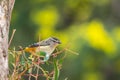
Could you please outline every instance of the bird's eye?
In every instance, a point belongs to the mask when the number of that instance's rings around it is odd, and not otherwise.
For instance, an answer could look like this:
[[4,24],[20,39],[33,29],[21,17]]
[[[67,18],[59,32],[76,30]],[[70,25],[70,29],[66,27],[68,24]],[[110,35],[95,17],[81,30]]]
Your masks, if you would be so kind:
[[53,42],[56,42],[54,39]]

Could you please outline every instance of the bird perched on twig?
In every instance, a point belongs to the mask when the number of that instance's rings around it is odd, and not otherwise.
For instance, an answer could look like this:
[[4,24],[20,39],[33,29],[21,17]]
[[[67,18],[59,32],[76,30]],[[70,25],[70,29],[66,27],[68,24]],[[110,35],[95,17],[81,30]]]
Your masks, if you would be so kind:
[[36,55],[36,53],[44,52],[45,54],[44,61],[47,61],[52,53],[59,44],[61,44],[60,40],[54,37],[51,37],[47,39],[39,42],[37,43],[35,43],[25,48],[24,51],[27,52],[31,53],[32,55]]

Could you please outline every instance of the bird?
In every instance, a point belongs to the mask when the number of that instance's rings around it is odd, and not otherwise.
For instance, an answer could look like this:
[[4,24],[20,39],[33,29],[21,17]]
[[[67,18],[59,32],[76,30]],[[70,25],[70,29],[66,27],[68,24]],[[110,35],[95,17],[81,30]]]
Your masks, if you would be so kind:
[[44,63],[46,60],[47,62],[50,56],[59,44],[61,44],[61,42],[58,38],[54,37],[49,37],[49,38],[36,43],[30,45],[24,49],[24,51],[32,54],[33,55],[38,55],[36,54],[41,52],[44,53],[45,57],[44,55],[44,61],[43,59]]

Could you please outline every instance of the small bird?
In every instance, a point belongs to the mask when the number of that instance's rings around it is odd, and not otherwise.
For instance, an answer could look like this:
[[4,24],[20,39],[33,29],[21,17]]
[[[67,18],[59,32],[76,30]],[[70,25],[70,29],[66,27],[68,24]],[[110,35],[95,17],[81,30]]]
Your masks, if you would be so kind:
[[47,61],[52,53],[59,44],[61,44],[61,41],[58,39],[54,37],[50,37],[50,38],[44,40],[33,44],[25,48],[24,51],[27,52],[31,53],[32,55],[36,55],[36,53],[40,53],[41,52],[45,53],[45,56],[43,61]]

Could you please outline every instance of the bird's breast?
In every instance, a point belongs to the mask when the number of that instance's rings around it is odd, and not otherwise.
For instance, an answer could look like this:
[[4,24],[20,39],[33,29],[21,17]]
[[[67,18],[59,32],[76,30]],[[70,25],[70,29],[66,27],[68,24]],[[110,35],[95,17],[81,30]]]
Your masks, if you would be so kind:
[[37,52],[41,52],[39,51],[45,52],[49,54],[51,54],[54,50],[54,48],[52,48],[49,46],[41,46],[37,48],[36,51]]

